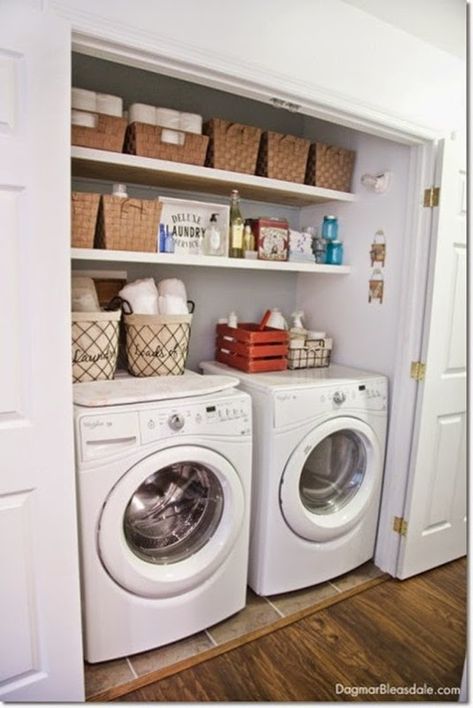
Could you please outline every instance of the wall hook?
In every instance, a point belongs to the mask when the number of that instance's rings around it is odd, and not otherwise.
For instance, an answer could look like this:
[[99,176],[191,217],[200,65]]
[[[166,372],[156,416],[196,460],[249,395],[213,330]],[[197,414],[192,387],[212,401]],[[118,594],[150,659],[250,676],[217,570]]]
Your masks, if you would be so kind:
[[375,175],[365,174],[361,177],[361,182],[365,188],[372,192],[379,194],[383,194],[387,192],[390,187],[392,179],[392,172],[388,171]]

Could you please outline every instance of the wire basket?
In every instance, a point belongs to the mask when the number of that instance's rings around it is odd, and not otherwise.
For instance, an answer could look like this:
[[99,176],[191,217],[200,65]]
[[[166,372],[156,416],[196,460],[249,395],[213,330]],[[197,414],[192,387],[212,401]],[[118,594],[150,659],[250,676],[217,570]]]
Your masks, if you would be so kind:
[[126,336],[126,353],[128,370],[132,375],[139,377],[177,375],[183,374],[188,353],[192,315],[147,315],[132,314],[123,316]]
[[73,379],[74,383],[113,379],[115,373],[117,361],[119,340],[119,324],[121,316],[121,311],[114,311],[110,312],[72,312],[72,359]]
[[314,341],[314,346],[306,346],[302,348],[290,348],[288,354],[288,369],[319,368],[327,367],[330,365],[332,345],[332,339],[322,339]]

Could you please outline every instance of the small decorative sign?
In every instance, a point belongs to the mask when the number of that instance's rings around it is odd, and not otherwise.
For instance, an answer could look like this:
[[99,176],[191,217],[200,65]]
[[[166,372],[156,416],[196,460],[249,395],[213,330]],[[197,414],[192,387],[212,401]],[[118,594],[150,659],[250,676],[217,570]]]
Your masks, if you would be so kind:
[[374,239],[371,245],[370,255],[371,259],[371,266],[373,267],[376,263],[380,263],[383,268],[385,266],[386,252],[386,242],[384,233],[382,230],[378,230],[375,235]]
[[384,269],[386,257],[386,241],[384,231],[380,228],[375,234],[373,241],[370,248],[370,258],[372,271],[369,280],[369,286],[368,303],[374,302],[379,304],[383,304],[384,290]]
[[205,230],[209,224],[212,214],[216,214],[218,227],[222,235],[225,249],[223,253],[228,254],[229,207],[225,205],[164,197],[160,197],[162,209],[159,223],[165,226],[166,233],[169,232],[174,242],[174,253],[181,255],[195,255],[200,253]]
[[383,271],[379,268],[374,268],[370,276],[369,283],[369,295],[368,299],[369,303],[377,302],[381,305],[383,301],[384,289],[384,276]]

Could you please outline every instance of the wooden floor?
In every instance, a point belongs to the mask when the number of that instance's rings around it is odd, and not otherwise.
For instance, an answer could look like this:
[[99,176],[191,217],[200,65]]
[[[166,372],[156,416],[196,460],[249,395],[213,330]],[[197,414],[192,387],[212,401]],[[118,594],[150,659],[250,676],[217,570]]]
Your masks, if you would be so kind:
[[[357,687],[372,687],[389,683],[392,687],[429,686],[434,690],[460,686],[466,643],[466,560],[462,559],[406,581],[391,580],[223,655],[129,694],[118,699],[125,702],[224,701],[273,701],[422,700],[455,701],[458,697],[441,695],[353,695]],[[343,684],[351,693],[336,693],[336,684]]]

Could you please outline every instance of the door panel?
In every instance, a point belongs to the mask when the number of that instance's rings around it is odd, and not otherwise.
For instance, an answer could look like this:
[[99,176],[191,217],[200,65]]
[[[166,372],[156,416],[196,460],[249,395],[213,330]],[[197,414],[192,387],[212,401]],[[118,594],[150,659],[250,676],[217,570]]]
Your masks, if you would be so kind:
[[463,136],[458,135],[443,144],[440,177],[436,181],[441,187],[439,207],[435,209],[434,224],[435,244],[431,254],[430,281],[431,305],[425,317],[422,360],[426,363],[425,381],[419,383],[418,410],[404,516],[408,523],[407,535],[401,539],[398,563],[398,577],[405,578],[461,556],[466,552],[466,284],[466,151]]
[[0,299],[2,306],[2,343],[0,349],[0,628],[1,658],[0,701],[82,701],[83,683],[72,423],[72,398],[70,352],[70,297],[68,283],[69,264],[70,138],[70,29],[64,21],[33,9],[29,3],[1,0],[0,43]]

